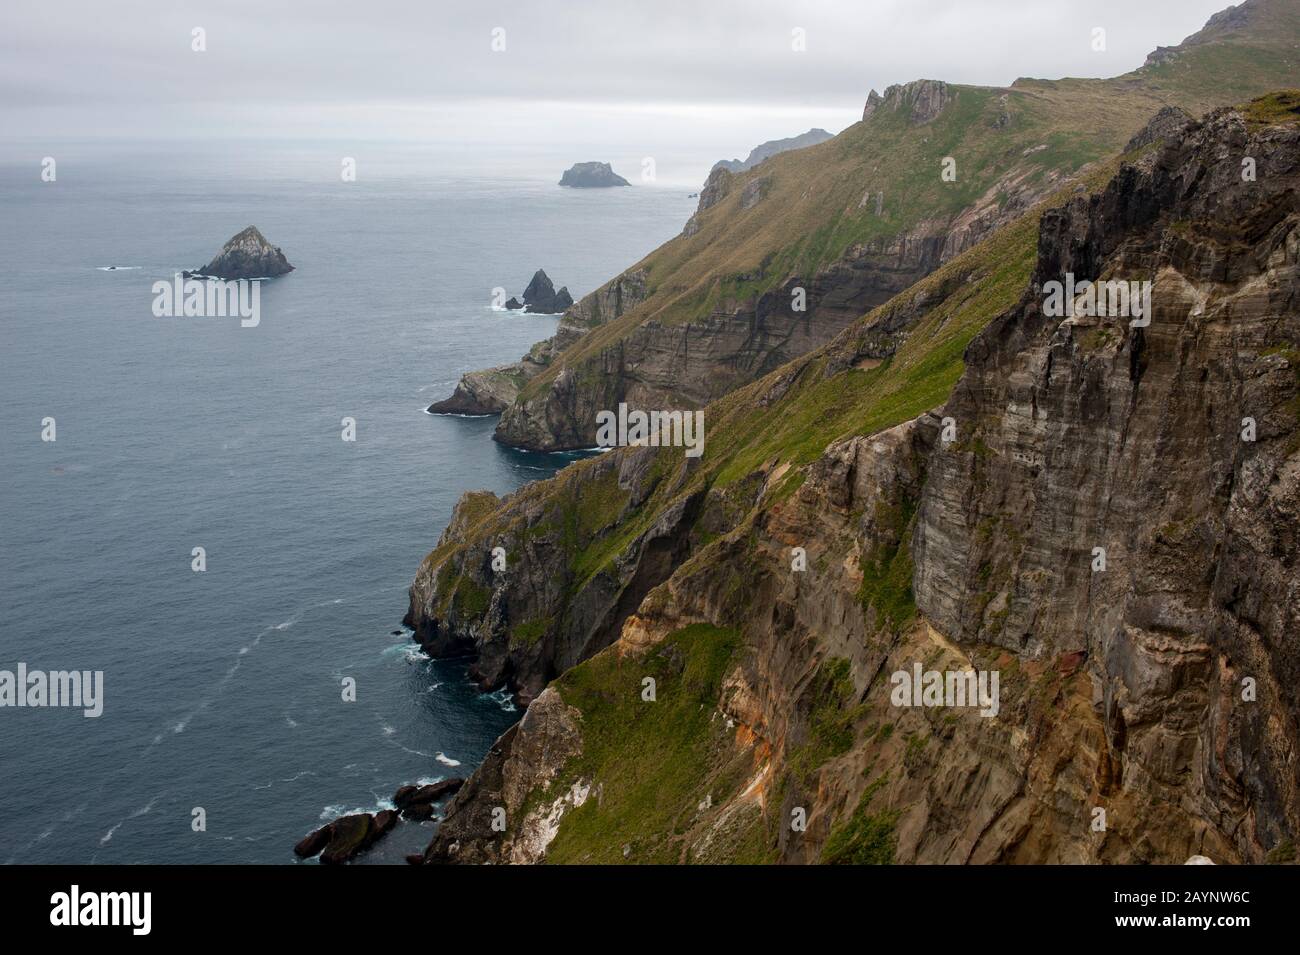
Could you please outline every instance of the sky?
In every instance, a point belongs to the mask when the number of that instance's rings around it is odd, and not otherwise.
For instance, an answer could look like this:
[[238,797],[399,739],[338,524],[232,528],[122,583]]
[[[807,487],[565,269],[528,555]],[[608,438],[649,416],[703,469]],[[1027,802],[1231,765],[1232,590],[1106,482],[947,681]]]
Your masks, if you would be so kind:
[[[1113,76],[1136,68],[1156,45],[1173,45],[1200,28],[1227,0],[627,0],[366,0],[4,0],[0,5],[0,140],[49,142],[190,139],[364,140],[516,148],[521,144],[699,145],[742,158],[753,144],[819,126],[837,132],[858,119],[868,90],[920,78],[1005,86],[1020,76]],[[1106,30],[1105,51],[1093,50],[1093,29]]]

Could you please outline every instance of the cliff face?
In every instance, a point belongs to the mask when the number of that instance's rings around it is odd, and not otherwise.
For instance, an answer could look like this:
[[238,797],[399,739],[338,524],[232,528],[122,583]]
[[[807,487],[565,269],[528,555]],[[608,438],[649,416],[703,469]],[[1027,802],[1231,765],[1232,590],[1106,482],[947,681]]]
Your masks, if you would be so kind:
[[[1249,115],[1227,110],[1188,130],[1174,145],[1123,171],[1107,191],[1044,216],[1036,283],[1073,273],[1078,279],[1142,276],[1154,280],[1151,325],[1133,329],[1126,318],[1045,318],[1037,298],[996,321],[967,353],[968,369],[944,412],[956,420],[961,451],[932,458],[915,534],[917,601],[935,627],[959,642],[993,643],[1032,661],[1082,650],[1119,790],[1140,794],[1149,812],[1166,800],[1184,805],[1243,859],[1258,861],[1300,815],[1294,761],[1300,648],[1290,639],[1300,622],[1295,523],[1300,506],[1300,465],[1295,437],[1300,245],[1300,139],[1295,126],[1255,128]],[[1257,683],[1257,699],[1243,702],[1243,680]],[[1243,158],[1257,162],[1254,181],[1243,181]],[[1105,549],[1105,570],[1095,570],[1094,548]]]
[[[492,615],[521,601],[545,624],[536,660],[510,649],[496,671],[558,675],[452,804],[427,861],[1180,862],[1195,853],[1226,863],[1281,858],[1300,833],[1300,775],[1297,771],[1300,590],[1296,568],[1300,457],[1300,96],[1278,96],[1167,132],[1098,187],[1018,220],[851,327],[833,342],[711,406],[710,452],[692,464],[676,449],[624,449],[572,468],[503,502],[467,500],[413,587],[411,622],[433,648],[446,632],[494,661],[502,627]],[[1153,281],[1150,325],[1133,328],[1129,316],[1045,315],[1045,286],[1064,277]],[[890,674],[914,668],[1000,676],[991,708],[897,705]],[[509,565],[517,576],[456,607],[495,540],[531,553]],[[493,807],[506,809],[503,831],[487,824]]]

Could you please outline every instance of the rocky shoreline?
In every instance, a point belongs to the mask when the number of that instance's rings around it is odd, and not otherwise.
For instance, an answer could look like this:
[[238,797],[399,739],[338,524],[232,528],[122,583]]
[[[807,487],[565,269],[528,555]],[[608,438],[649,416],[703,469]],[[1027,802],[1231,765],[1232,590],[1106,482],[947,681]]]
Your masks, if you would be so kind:
[[435,804],[455,795],[466,781],[461,778],[450,778],[422,786],[406,785],[399,788],[391,798],[395,809],[385,809],[375,813],[355,813],[342,816],[311,832],[294,846],[294,854],[303,859],[319,856],[320,864],[343,864],[360,856],[396,827],[400,818],[417,822],[434,818]]

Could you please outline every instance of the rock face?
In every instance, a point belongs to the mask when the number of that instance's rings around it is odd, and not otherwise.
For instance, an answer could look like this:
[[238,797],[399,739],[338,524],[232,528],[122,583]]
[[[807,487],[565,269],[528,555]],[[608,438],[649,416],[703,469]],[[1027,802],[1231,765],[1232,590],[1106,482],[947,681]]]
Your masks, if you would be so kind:
[[203,275],[228,280],[276,277],[293,271],[294,267],[289,263],[280,249],[271,245],[255,226],[249,226],[231,238],[216,257],[198,272]]
[[873,103],[874,89],[869,96],[863,117],[866,121],[878,107],[896,112],[903,111],[914,125],[931,122],[957,97],[957,90],[943,81],[921,79],[888,87],[882,99],[878,97]]
[[863,122],[868,121],[884,100],[875,89],[871,89],[864,105],[862,117]]
[[631,185],[627,180],[613,172],[610,163],[594,162],[582,162],[574,165],[564,172],[559,185],[580,188],[599,188]]
[[1193,117],[1184,110],[1177,107],[1168,106],[1158,111],[1143,129],[1130,140],[1125,147],[1126,152],[1136,151],[1157,142],[1168,141],[1180,135],[1184,127],[1193,122]]
[[[1150,327],[1131,328],[1127,318],[1047,318],[1036,298],[997,320],[967,351],[967,371],[945,411],[965,426],[967,452],[935,455],[918,511],[916,597],[936,628],[955,640],[999,645],[1029,660],[1084,650],[1098,716],[1104,721],[1104,758],[1114,772],[1101,789],[1153,820],[1145,843],[1102,848],[1147,861],[1191,852],[1179,825],[1197,828],[1214,856],[1260,862],[1268,848],[1293,834],[1300,815],[1300,786],[1289,754],[1296,749],[1300,652],[1285,639],[1300,623],[1295,569],[1300,492],[1295,420],[1300,332],[1300,131],[1294,126],[1260,128],[1240,112],[1224,110],[1189,128],[1180,139],[1124,170],[1100,196],[1079,199],[1043,217],[1036,284],[1071,273],[1083,280],[1123,276],[1154,280]],[[1155,820],[1168,803],[1191,807],[1191,819]],[[1243,182],[1240,156],[1256,158],[1259,179]],[[1242,702],[1245,678],[1258,681],[1258,702]],[[1105,571],[1096,572],[1096,547],[1105,551]]]
[[522,296],[525,311],[533,313],[561,314],[574,302],[566,287],[562,287],[557,293],[551,280],[543,270],[537,270]]
[[[526,799],[536,788],[545,793],[556,766],[581,753],[580,713],[565,704],[556,691],[546,690],[530,706],[521,721],[505,733],[492,748],[479,771],[474,774],[470,789],[463,789],[448,807],[448,821],[439,827],[422,860],[427,864],[540,863],[563,811],[577,801],[571,792],[557,793],[539,809],[520,820]],[[516,819],[517,824],[498,831],[493,825],[492,811],[504,808],[507,820]]]
[[832,134],[821,128],[812,128],[806,132],[793,137],[764,142],[750,151],[746,159],[721,160],[715,164],[712,171],[722,168],[733,174],[744,172],[774,155],[818,144],[832,138]]
[[[994,293],[1024,227],[1025,268],[964,348],[963,369],[932,411],[817,445],[777,449],[743,427],[724,428],[710,446],[726,465],[682,464],[679,449],[622,448],[503,499],[468,496],[413,584],[408,624],[433,652],[477,652],[482,676],[525,683],[533,706],[458,793],[424,861],[619,861],[672,853],[684,861],[1003,863],[1180,863],[1196,855],[1227,864],[1285,858],[1300,836],[1300,648],[1291,637],[1300,629],[1300,307],[1300,125],[1278,102],[1212,113],[1146,148],[1101,186],[1009,227],[813,353],[778,370],[708,412],[761,433],[789,426],[816,396],[816,418],[878,379],[918,384],[961,318]],[[700,675],[721,654],[721,670],[694,750],[669,750],[684,728],[656,738],[653,720],[618,720],[617,695],[640,692],[640,675],[661,666],[660,706],[672,704],[672,673]],[[1045,286],[1069,273],[1079,280],[1152,280],[1150,324],[1128,315],[1046,315]],[[995,712],[897,703],[890,675],[918,668],[1000,675]],[[648,805],[619,795],[650,753],[696,760],[662,828],[628,822]],[[688,627],[733,628],[740,646],[682,657],[680,634]],[[490,575],[491,546],[512,554],[505,580]],[[507,807],[506,833],[486,825],[495,806]],[[808,827],[796,837],[784,822],[802,807]],[[580,828],[568,827],[568,814],[588,801]],[[1242,156],[1255,159],[1256,178],[1242,180]],[[1095,808],[1106,810],[1106,831],[1094,832]],[[697,482],[695,468],[723,468]]]

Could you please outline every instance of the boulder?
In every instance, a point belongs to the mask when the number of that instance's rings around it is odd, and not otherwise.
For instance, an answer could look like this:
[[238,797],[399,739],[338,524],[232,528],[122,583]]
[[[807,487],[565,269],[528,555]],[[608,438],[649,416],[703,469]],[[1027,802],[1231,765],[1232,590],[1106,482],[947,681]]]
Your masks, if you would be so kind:
[[331,825],[326,825],[311,832],[295,845],[293,852],[301,858],[310,858],[320,853],[329,842],[331,833]]
[[398,812],[394,810],[383,810],[374,815],[373,821],[374,835],[376,838],[385,834],[396,826],[398,819]]
[[423,804],[435,802],[458,791],[465,782],[464,778],[450,778],[420,787],[411,800],[411,804]]
[[330,839],[320,856],[321,864],[341,864],[351,860],[371,844],[377,836],[374,826],[374,817],[367,812],[340,817],[330,825]]

